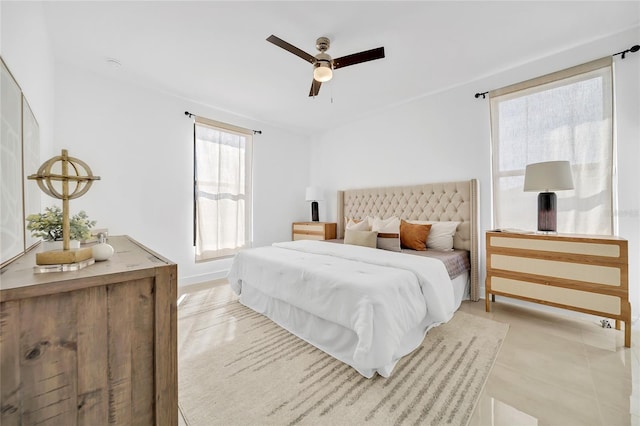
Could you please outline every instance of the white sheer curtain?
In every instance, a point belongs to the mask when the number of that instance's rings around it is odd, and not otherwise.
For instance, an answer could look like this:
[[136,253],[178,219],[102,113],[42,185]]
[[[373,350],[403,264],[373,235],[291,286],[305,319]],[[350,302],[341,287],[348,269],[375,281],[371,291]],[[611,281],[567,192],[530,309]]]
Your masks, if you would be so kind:
[[195,233],[196,261],[202,261],[232,255],[241,249],[251,245],[252,230],[251,225],[251,178],[252,134],[237,129],[231,126],[197,117],[195,127]]
[[537,193],[523,191],[524,175],[526,164],[567,159],[571,164],[575,190],[557,192],[558,201],[557,230],[562,233],[597,234],[613,234],[614,178],[612,60],[608,57],[599,60],[490,92],[492,131],[493,213],[494,227],[535,230],[537,222]]

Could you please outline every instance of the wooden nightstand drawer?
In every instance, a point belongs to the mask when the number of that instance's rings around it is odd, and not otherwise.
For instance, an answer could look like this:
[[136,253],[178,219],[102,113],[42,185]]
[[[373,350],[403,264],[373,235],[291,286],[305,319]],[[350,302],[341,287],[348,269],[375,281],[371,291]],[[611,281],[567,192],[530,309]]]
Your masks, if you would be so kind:
[[336,223],[316,222],[297,222],[292,224],[292,239],[294,240],[327,240],[336,238],[336,229],[337,225]]

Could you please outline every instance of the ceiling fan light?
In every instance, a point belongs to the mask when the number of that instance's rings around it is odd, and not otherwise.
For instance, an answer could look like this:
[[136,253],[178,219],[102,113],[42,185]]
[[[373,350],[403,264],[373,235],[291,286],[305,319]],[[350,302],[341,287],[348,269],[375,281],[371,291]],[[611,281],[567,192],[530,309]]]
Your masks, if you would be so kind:
[[326,82],[332,79],[332,70],[329,64],[321,63],[314,69],[313,75],[315,80],[319,82]]

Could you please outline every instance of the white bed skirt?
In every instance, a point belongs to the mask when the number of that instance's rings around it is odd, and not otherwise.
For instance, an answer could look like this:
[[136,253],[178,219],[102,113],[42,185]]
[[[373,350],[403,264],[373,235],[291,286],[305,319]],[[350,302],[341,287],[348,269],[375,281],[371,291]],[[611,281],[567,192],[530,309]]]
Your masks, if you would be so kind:
[[469,271],[466,271],[461,274],[455,278],[451,280],[453,285],[455,301],[455,310],[459,309],[460,305],[463,300],[470,300],[470,276]]
[[[270,297],[246,282],[243,282],[240,302],[246,306],[266,316],[293,334],[341,361],[351,366],[364,376],[370,379],[376,372],[384,377],[389,377],[398,360],[419,347],[429,329],[440,324],[422,324],[406,334],[393,357],[394,361],[388,365],[375,369],[365,369],[357,368],[352,356],[358,343],[358,338],[354,331],[335,323],[324,319],[289,304],[281,300]],[[451,281],[454,287],[455,309],[458,309],[462,301],[469,299],[469,273],[465,272]]]

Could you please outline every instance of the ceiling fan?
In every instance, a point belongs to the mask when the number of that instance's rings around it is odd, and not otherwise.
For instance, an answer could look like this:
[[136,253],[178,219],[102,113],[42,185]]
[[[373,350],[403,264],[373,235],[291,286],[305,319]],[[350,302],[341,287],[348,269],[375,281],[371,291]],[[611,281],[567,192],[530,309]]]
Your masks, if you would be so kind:
[[321,52],[314,56],[309,54],[272,34],[266,40],[278,46],[311,63],[314,67],[313,78],[309,96],[317,96],[319,92],[322,82],[327,82],[332,78],[334,69],[336,69],[369,61],[384,58],[384,47],[381,47],[333,59],[326,52],[330,46],[330,40],[326,37],[319,37],[316,41],[316,48]]

